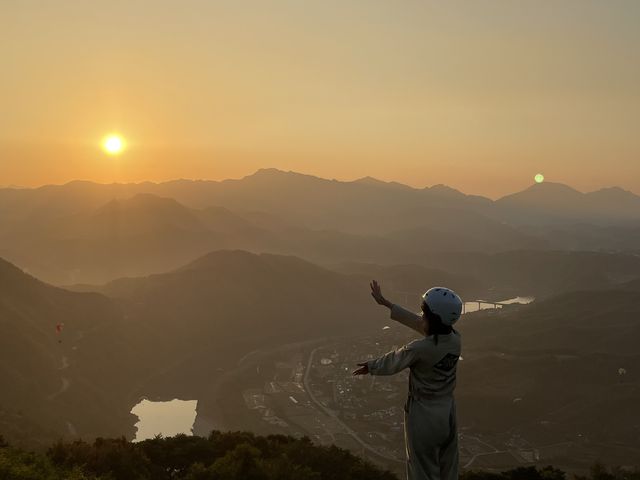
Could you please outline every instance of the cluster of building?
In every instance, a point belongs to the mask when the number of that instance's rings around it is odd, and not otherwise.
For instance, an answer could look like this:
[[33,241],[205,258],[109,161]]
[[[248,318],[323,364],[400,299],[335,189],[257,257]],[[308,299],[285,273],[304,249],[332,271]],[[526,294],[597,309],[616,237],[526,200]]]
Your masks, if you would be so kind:
[[[351,375],[358,363],[374,358],[407,342],[408,338],[400,330],[386,329],[377,336],[334,342],[270,359],[270,365],[261,369],[264,373],[262,388],[247,388],[242,392],[246,408],[255,413],[271,433],[283,433],[296,436],[307,435],[319,444],[333,444],[350,449],[370,458],[378,456],[382,459],[404,460],[404,406],[407,394],[408,372],[382,377]],[[541,452],[516,433],[504,438],[488,438],[461,427],[459,434],[462,465],[475,466],[504,457],[522,464],[533,464],[541,458]]]

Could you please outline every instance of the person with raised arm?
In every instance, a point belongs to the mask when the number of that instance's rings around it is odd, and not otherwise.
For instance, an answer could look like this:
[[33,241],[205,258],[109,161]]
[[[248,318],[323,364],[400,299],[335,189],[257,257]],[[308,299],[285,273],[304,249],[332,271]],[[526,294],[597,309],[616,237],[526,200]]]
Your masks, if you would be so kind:
[[385,299],[377,281],[373,280],[370,285],[373,298],[377,303],[390,309],[390,317],[421,334],[419,338],[396,350],[370,361],[359,363],[353,375],[393,375],[409,367],[409,390],[404,409],[404,425],[406,449],[406,471],[408,480],[457,480],[459,458],[455,400],[453,395],[456,384],[456,370],[461,351],[461,338],[459,332],[452,327],[461,316],[463,301],[453,290],[443,287],[432,287],[422,296],[421,313],[414,313]]

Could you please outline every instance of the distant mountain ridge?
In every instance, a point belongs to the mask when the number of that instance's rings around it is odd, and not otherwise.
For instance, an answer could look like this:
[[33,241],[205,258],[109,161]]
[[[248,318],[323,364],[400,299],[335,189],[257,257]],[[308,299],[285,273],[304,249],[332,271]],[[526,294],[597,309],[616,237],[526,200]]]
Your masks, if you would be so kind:
[[[70,214],[86,208],[94,208],[114,198],[132,196],[138,193],[149,193],[164,197],[173,198],[189,207],[202,208],[215,205],[240,211],[255,210],[270,212],[282,212],[296,222],[317,228],[346,228],[355,216],[377,208],[384,215],[391,204],[395,213],[436,207],[469,209],[500,220],[521,223],[555,223],[563,219],[604,223],[633,219],[640,220],[640,196],[617,187],[609,187],[584,194],[564,184],[548,182],[533,185],[523,191],[507,195],[495,201],[485,197],[465,194],[448,186],[436,185],[419,189],[396,182],[386,182],[370,177],[349,181],[331,180],[300,173],[269,168],[265,168],[243,178],[218,181],[181,179],[159,183],[100,184],[77,180],[63,185],[49,185],[33,189],[0,189],[0,218],[9,214],[9,206],[19,203],[33,215],[53,214],[65,207]],[[317,207],[329,211],[334,218],[319,213]],[[355,224],[353,231],[361,231],[366,227]],[[363,208],[363,203],[371,208]]]
[[[148,188],[164,185],[174,186],[184,184],[197,184],[201,185],[216,184],[231,184],[260,179],[274,179],[298,181],[319,182],[337,184],[359,184],[373,186],[391,186],[404,189],[417,191],[428,190],[434,191],[443,190],[466,196],[481,198],[492,201],[488,198],[480,195],[466,194],[452,187],[442,184],[435,184],[430,187],[414,187],[395,181],[384,181],[371,176],[367,176],[352,180],[343,180],[329,179],[299,172],[282,170],[275,168],[260,168],[253,173],[237,179],[233,178],[219,180],[197,179],[190,179],[182,178],[160,182],[149,181],[105,184],[88,180],[73,180],[63,184],[49,184],[38,187],[29,187],[9,185],[1,185],[0,190],[51,190],[66,187],[80,189],[89,186],[100,186],[109,187],[113,191],[126,193],[138,187]],[[504,195],[494,201],[498,201],[533,190],[550,187],[559,188],[581,195],[610,194],[628,198],[640,198],[637,194],[617,186],[609,186],[586,192],[582,192],[566,184],[555,182],[546,181],[541,183],[534,183],[522,191]]]
[[[123,276],[137,276],[170,270],[212,250],[240,248],[251,251],[298,255],[316,262],[356,261],[375,262],[383,260],[406,263],[431,251],[498,251],[511,248],[544,248],[546,243],[473,211],[433,208],[427,218],[412,215],[396,220],[397,231],[389,221],[377,234],[356,234],[333,229],[311,229],[270,213],[232,211],[225,207],[213,206],[202,209],[189,208],[174,199],[147,193],[137,193],[130,197],[112,199],[94,209],[87,208],[66,216],[25,220],[0,234],[0,244],[5,250],[2,254],[48,281],[58,284],[87,283],[100,283]],[[390,208],[386,214],[390,219],[393,212]]]
[[625,220],[640,220],[640,197],[630,192],[617,187],[604,188],[591,192],[583,193],[563,184],[548,182],[539,184],[535,184],[523,191],[502,197],[495,202],[501,217],[513,223],[522,224],[559,223],[568,221],[579,222],[589,221],[600,224],[612,224]]
[[481,254],[523,250],[587,250],[640,253],[640,197],[616,187],[608,188],[585,194],[563,184],[543,183],[495,201],[479,196],[468,195],[443,185],[420,189],[366,177],[348,183],[274,169],[262,169],[247,177],[220,181],[178,180],[161,183],[98,184],[82,181],[22,190],[0,188],[0,255],[54,284],[99,283],[123,276],[136,276],[170,270],[212,250],[238,248],[250,251],[297,255],[317,263],[359,262],[372,263],[415,263],[424,265],[433,253],[472,253]]

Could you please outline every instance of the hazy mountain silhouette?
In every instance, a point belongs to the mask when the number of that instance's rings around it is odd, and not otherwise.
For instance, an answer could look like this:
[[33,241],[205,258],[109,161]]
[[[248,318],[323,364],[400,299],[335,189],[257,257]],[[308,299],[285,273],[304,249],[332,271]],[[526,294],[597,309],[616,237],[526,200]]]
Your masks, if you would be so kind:
[[497,311],[472,313],[460,323],[467,345],[460,371],[460,388],[457,395],[462,422],[473,420],[480,429],[490,433],[508,430],[540,445],[564,441],[571,448],[572,462],[585,462],[593,452],[607,452],[607,445],[619,445],[627,453],[624,459],[628,463],[634,454],[628,449],[637,446],[638,432],[637,422],[633,422],[640,397],[640,356],[636,343],[640,335],[640,283],[636,280],[611,288],[567,292],[523,307],[514,306]]
[[375,309],[366,290],[367,283],[356,282],[351,278],[319,267],[295,257],[266,254],[258,255],[242,251],[215,251],[171,272],[145,277],[116,280],[98,288],[100,292],[117,299],[134,323],[146,337],[146,342],[163,351],[165,355],[187,351],[216,356],[221,363],[216,365],[224,368],[235,363],[244,352],[260,347],[317,336],[353,334],[370,324],[370,315]]
[[516,308],[485,314],[486,318],[482,318],[482,328],[477,328],[478,322],[469,322],[465,325],[467,332],[473,334],[474,343],[472,348],[500,348],[524,354],[530,350],[559,350],[587,355],[601,353],[640,357],[637,346],[637,340],[640,336],[640,303],[638,302],[640,290],[640,278],[617,285],[595,289],[586,286],[573,291],[563,292],[545,299],[537,301],[525,308]]
[[268,249],[276,248],[278,241],[271,232],[223,208],[210,208],[203,210],[190,209],[171,199],[148,194],[139,194],[127,199],[114,199],[96,209],[59,218],[54,221],[32,226],[28,233],[19,231],[5,237],[5,256],[26,267],[33,273],[54,283],[65,284],[80,282],[101,282],[124,276],[144,275],[173,269],[213,249],[225,248]]
[[483,284],[488,286],[488,295],[493,301],[521,295],[531,295],[537,298],[542,298],[556,295],[560,293],[588,288],[598,288],[619,285],[640,277],[640,255],[621,253],[554,251],[508,251],[494,254],[481,254],[465,252],[455,253],[434,253],[422,258],[422,264],[452,273],[481,280]]
[[368,179],[346,182],[325,179],[293,172],[285,172],[275,169],[262,169],[240,180],[227,180],[220,182],[192,182],[184,180],[162,184],[158,187],[162,195],[173,197],[191,206],[221,205],[239,212],[246,210],[259,210],[278,215],[294,223],[314,229],[335,229],[352,233],[366,233],[379,232],[381,228],[393,229],[415,224],[419,215],[424,215],[426,207],[466,208],[479,210],[491,204],[490,200],[482,197],[462,195],[452,199],[448,192],[444,195],[438,190],[412,188],[398,184],[375,181]]
[[0,189],[0,220],[4,224],[13,225],[17,224],[21,225],[47,222],[58,218],[92,210],[115,198],[129,197],[137,193],[144,193],[146,189],[152,188],[153,184],[146,182],[138,184],[98,184],[86,181],[73,181],[63,185],[47,185],[32,189]]
[[[101,289],[113,299],[91,292],[72,292],[42,283],[7,262],[0,263],[0,318],[3,334],[0,346],[0,382],[12,387],[4,393],[0,410],[19,405],[22,412],[38,425],[44,425],[58,434],[130,434],[133,423],[126,412],[138,401],[140,395],[177,395],[195,399],[224,370],[231,367],[250,350],[277,345],[283,342],[377,330],[381,326],[371,320],[377,310],[370,300],[366,282],[321,268],[294,257],[252,254],[240,251],[216,251],[169,273],[115,281]],[[61,335],[56,334],[56,325],[64,323]]]
[[[525,252],[487,256],[482,264],[469,268],[466,275],[453,269],[442,271],[413,265],[390,266],[351,264],[335,267],[337,271],[325,269],[296,257],[267,254],[258,255],[242,251],[215,251],[171,272],[146,277],[121,279],[93,288],[110,297],[117,299],[135,327],[146,336],[145,342],[160,348],[164,352],[215,348],[215,352],[249,350],[275,342],[294,341],[315,336],[347,335],[361,332],[371,327],[370,319],[379,313],[371,300],[366,287],[373,274],[389,284],[383,284],[393,301],[404,301],[400,292],[420,293],[430,285],[445,282],[469,300],[482,292],[496,296],[505,295],[514,287],[513,294],[532,294],[542,298],[556,297],[560,293],[588,288],[629,289],[629,281],[640,279],[640,258],[600,254],[540,253]],[[463,257],[458,268],[467,263]],[[217,339],[225,341],[217,346]]]
[[133,374],[138,367],[130,364],[133,358],[123,335],[123,313],[112,300],[96,293],[76,293],[47,285],[24,273],[13,265],[0,258],[0,382],[3,386],[0,401],[0,422],[11,423],[3,432],[10,432],[19,439],[26,434],[40,435],[50,432],[56,436],[73,432],[86,435],[107,432],[117,435],[130,430],[130,418],[120,392],[130,380],[117,372],[125,368]]
[[418,216],[414,223],[427,225],[393,232],[388,225],[377,235],[354,234],[337,230],[314,230],[292,223],[273,214],[257,212],[235,213],[224,207],[210,207],[200,210],[189,208],[172,199],[148,194],[139,194],[123,199],[113,199],[95,209],[89,209],[67,216],[28,222],[9,230],[0,241],[2,255],[46,280],[58,284],[99,283],[123,276],[137,276],[163,272],[177,267],[211,250],[237,248],[251,251],[298,255],[318,263],[332,263],[344,261],[414,263],[425,254],[434,251],[464,251],[497,252],[505,249],[545,248],[546,242],[471,211],[435,208],[425,217]]
[[[172,270],[212,250],[233,249],[299,256],[316,263],[327,265],[346,262],[385,264],[418,264],[473,277],[491,279],[485,283],[499,290],[506,286],[515,294],[548,294],[557,289],[570,289],[578,282],[593,282],[609,268],[617,268],[624,281],[636,275],[637,258],[631,257],[621,263],[605,255],[565,254],[546,250],[555,243],[562,243],[569,249],[572,238],[579,238],[582,243],[595,246],[605,238],[625,238],[628,243],[640,235],[640,227],[610,227],[574,226],[577,231],[539,239],[540,231],[522,232],[508,225],[468,210],[434,209],[413,227],[374,235],[355,234],[334,230],[313,230],[291,223],[273,214],[257,212],[237,213],[223,207],[211,207],[200,210],[187,207],[170,198],[164,198],[149,194],[138,194],[129,198],[111,200],[96,208],[46,222],[27,224],[26,230],[16,229],[4,234],[2,255],[41,278],[57,284],[100,283],[124,276],[140,276]],[[565,227],[549,227],[549,233]],[[603,230],[597,237],[588,233]],[[603,276],[599,284],[609,284]]]
[[253,174],[238,180],[210,181],[177,180],[157,184],[149,182],[134,184],[97,184],[89,182],[76,181],[63,185],[51,185],[33,189],[0,189],[0,217],[3,221],[23,217],[33,220],[67,215],[96,208],[114,198],[125,198],[140,193],[150,193],[160,196],[173,198],[187,206],[198,209],[213,206],[223,206],[235,211],[264,211],[315,229],[331,228],[362,233],[380,230],[381,226],[370,216],[377,213],[379,219],[388,218],[393,221],[389,228],[396,229],[408,226],[409,215],[420,213],[425,216],[430,208],[454,208],[475,211],[503,220],[519,224],[536,223],[552,223],[568,216],[575,221],[593,220],[606,223],[640,218],[640,197],[617,187],[604,188],[594,192],[582,193],[563,184],[548,182],[533,185],[523,191],[508,195],[494,202],[484,197],[464,194],[452,188],[442,185],[419,189],[393,182],[384,182],[368,177],[349,182],[325,179],[293,172],[286,172],[272,168],[259,170]]
[[548,182],[535,184],[523,191],[502,197],[495,202],[497,214],[505,220],[515,225],[529,225],[590,222],[599,225],[609,225],[627,221],[640,221],[640,197],[618,187],[604,188],[590,193],[582,193],[564,184]]
[[550,247],[550,241],[520,231],[509,225],[468,210],[444,209],[433,209],[428,211],[422,221],[416,221],[413,226],[392,232],[387,237],[400,242],[415,252],[422,246],[422,252],[434,251],[449,252],[458,251],[492,253],[506,250],[539,249],[546,249]]
[[0,254],[44,279],[59,284],[79,282],[101,282],[123,276],[137,276],[169,270],[214,249],[233,248],[302,256],[314,262],[327,263],[342,261],[412,263],[431,252],[469,252],[488,253],[527,249],[544,250],[557,249],[580,250],[637,251],[640,234],[640,197],[615,187],[584,194],[562,184],[542,183],[494,202],[483,197],[471,196],[442,185],[419,189],[367,177],[348,183],[273,169],[264,169],[242,179],[217,182],[181,180],[163,183],[117,184],[104,185],[78,181],[58,186],[46,186],[35,189],[0,189]]
[[128,337],[142,357],[155,359],[161,351],[162,363],[140,377],[132,396],[146,395],[159,398],[199,398],[204,408],[215,404],[217,398],[209,391],[214,382],[223,372],[236,367],[239,360],[251,351],[275,347],[283,343],[377,331],[383,326],[376,319],[379,313],[368,292],[368,280],[340,274],[319,267],[294,257],[263,254],[257,255],[240,251],[216,251],[171,272],[142,278],[120,279],[97,289],[116,300],[126,314],[129,322]]
[[[500,300],[522,294],[538,298],[533,305],[470,315],[460,324],[469,347],[461,367],[460,412],[474,423],[497,432],[525,428],[531,437],[550,443],[582,431],[596,442],[618,442],[631,446],[637,439],[637,427],[627,419],[634,416],[640,367],[637,351],[640,283],[640,197],[614,186],[585,194],[561,184],[542,183],[494,202],[441,185],[420,189],[367,177],[348,183],[266,168],[240,180],[98,185],[87,181],[30,189],[0,189],[0,254],[40,278],[59,284],[77,282],[105,284],[76,286],[76,293],[47,285],[5,261],[0,261],[0,385],[7,385],[0,400],[0,424],[14,435],[131,435],[132,420],[127,413],[143,394],[163,398],[207,398],[209,385],[247,353],[288,342],[335,336],[374,334],[381,329],[381,314],[368,293],[368,280],[378,278],[393,301],[413,303],[411,299],[433,284],[447,284],[467,299]],[[58,344],[56,324],[65,325]],[[629,372],[622,380],[617,372],[621,366]]]
[[[119,280],[94,288],[102,293],[73,293],[41,283],[5,262],[1,264],[0,314],[6,334],[0,346],[3,364],[12,366],[1,371],[3,385],[17,385],[8,401],[13,405],[25,405],[24,413],[60,434],[68,433],[68,422],[86,437],[131,428],[126,413],[142,394],[163,399],[178,397],[212,400],[209,384],[249,352],[293,341],[350,335],[374,335],[386,321],[368,293],[367,283],[373,274],[379,277],[392,301],[405,302],[400,292],[424,289],[424,284],[445,282],[466,297],[486,289],[485,282],[512,282],[519,270],[518,288],[547,280],[545,291],[558,287],[558,291],[531,305],[465,316],[459,326],[468,343],[460,369],[459,403],[462,423],[497,432],[509,429],[527,432],[527,438],[555,442],[580,430],[597,441],[617,441],[629,445],[637,433],[628,419],[637,402],[637,374],[640,364],[635,341],[640,333],[638,297],[640,282],[633,256],[560,252],[515,252],[481,256],[453,256],[459,263],[446,271],[417,266],[343,265],[332,271],[295,257],[234,251],[215,251],[168,273]],[[54,321],[65,322],[63,344],[56,344]],[[468,272],[487,271],[480,277],[459,274],[466,264]],[[21,420],[3,414],[0,420],[19,426]],[[624,366],[630,373],[621,384],[617,369]],[[554,411],[570,403],[571,411],[555,415]],[[72,385],[60,394],[62,377]],[[39,386],[18,379],[39,378]],[[61,370],[62,359],[66,355],[69,366]],[[469,258],[483,258],[483,262],[469,263]],[[606,286],[589,291],[587,285]],[[51,339],[45,331],[51,327]]]
[[[426,206],[480,208],[492,204],[489,199],[475,196],[451,195],[451,188],[444,191],[439,187],[416,189],[399,184],[367,180],[342,182],[273,169],[263,169],[240,180],[208,181],[179,180],[157,184],[149,183],[104,185],[78,181],[59,186],[48,186],[27,190],[0,190],[0,219],[7,221],[18,218],[28,218],[32,221],[63,216],[93,209],[114,198],[125,198],[142,192],[173,198],[190,207],[199,209],[211,206],[223,206],[239,212],[261,211],[277,215],[294,223],[318,229],[332,228],[355,232],[380,230],[370,215],[376,213],[383,218],[395,219],[398,211],[406,210],[423,214]],[[403,217],[402,222],[395,221],[391,229],[408,225]],[[416,223],[414,217],[410,224]]]
[[616,225],[604,226],[581,223],[568,223],[564,222],[554,226],[524,226],[519,229],[557,249],[570,250],[640,253],[640,222],[629,222],[625,225]]
[[399,303],[409,301],[408,307],[419,309],[418,297],[430,286],[441,285],[454,285],[457,292],[466,299],[475,299],[486,295],[490,290],[490,285],[484,282],[484,278],[478,278],[462,274],[457,274],[443,270],[416,265],[384,265],[349,262],[332,266],[332,270],[348,275],[356,276],[363,283],[376,278],[384,287],[385,296]]

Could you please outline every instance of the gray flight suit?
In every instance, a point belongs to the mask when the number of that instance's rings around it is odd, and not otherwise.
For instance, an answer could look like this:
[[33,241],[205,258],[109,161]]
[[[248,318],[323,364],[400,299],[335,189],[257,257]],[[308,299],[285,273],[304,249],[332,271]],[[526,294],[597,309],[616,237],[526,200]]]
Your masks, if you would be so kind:
[[[399,349],[388,353],[381,357],[367,362],[369,372],[373,375],[391,375],[410,367],[409,394],[405,407],[404,422],[408,480],[457,480],[459,458],[455,400],[453,394],[456,382],[456,368],[458,359],[461,353],[461,339],[459,333],[454,330],[448,335],[438,335],[437,346],[433,336],[424,337],[413,341]],[[397,305],[392,305],[391,318],[417,331],[423,335],[421,315],[409,311]]]

